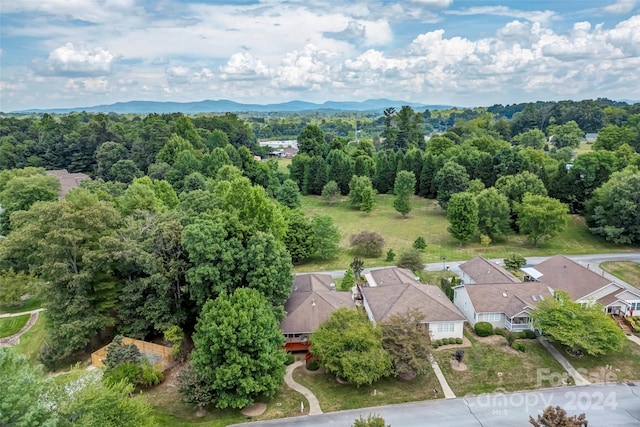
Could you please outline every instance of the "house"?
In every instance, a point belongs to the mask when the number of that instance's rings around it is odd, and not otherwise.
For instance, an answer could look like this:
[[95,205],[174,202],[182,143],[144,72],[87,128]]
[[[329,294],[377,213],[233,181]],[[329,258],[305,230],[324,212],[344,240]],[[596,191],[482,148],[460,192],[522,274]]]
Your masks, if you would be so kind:
[[501,266],[482,257],[478,256],[464,263],[460,264],[459,268],[462,272],[461,278],[465,284],[488,284],[511,283],[519,283],[522,281],[516,277]]
[[54,170],[46,171],[46,174],[52,176],[56,178],[60,181],[60,185],[59,198],[63,198],[68,192],[75,188],[78,188],[83,180],[90,179],[90,177],[83,173],[70,173],[65,169],[60,170]]
[[423,322],[428,326],[432,339],[453,338],[463,338],[464,316],[448,298],[441,289],[436,286],[422,284],[410,270],[393,267],[373,270],[366,276],[369,286],[361,288],[362,302],[369,319],[373,322],[383,322],[398,314],[403,314],[412,309],[417,309],[425,315]]
[[525,280],[542,282],[555,290],[561,290],[567,293],[571,299],[579,303],[590,304],[597,302],[602,304],[606,313],[617,315],[629,316],[636,312],[640,312],[640,291],[629,289],[586,267],[562,255],[556,255],[532,267],[524,268]]
[[552,290],[545,283],[530,282],[522,283],[507,282],[494,284],[465,284],[454,287],[454,304],[461,311],[472,326],[479,322],[489,322],[495,327],[504,328],[511,331],[519,331],[527,329],[533,330],[530,314],[538,302],[547,298],[553,298]]
[[350,308],[354,306],[351,293],[343,292],[336,292],[332,277],[327,274],[301,274],[295,276],[290,297],[285,304],[286,317],[279,325],[286,339],[285,350],[290,351],[307,351],[310,345],[308,338],[311,333],[317,330],[320,325],[327,320],[333,311],[341,307]]

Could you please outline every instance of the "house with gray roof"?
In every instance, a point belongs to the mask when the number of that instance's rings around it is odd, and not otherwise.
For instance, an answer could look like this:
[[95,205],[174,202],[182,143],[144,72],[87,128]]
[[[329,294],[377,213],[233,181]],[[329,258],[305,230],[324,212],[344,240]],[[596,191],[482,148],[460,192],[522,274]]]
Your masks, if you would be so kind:
[[352,308],[354,305],[351,292],[337,292],[330,274],[300,274],[295,276],[291,294],[284,306],[286,314],[285,319],[280,323],[280,327],[285,337],[285,351],[307,351],[310,345],[308,337],[312,332],[316,331],[321,324],[326,321],[335,310],[341,307]]
[[562,255],[556,255],[532,267],[525,268],[525,280],[535,281],[544,283],[553,289],[566,292],[573,301],[586,304],[600,303],[608,314],[629,316],[640,312],[640,291],[629,289],[590,269]]
[[538,302],[548,298],[553,298],[553,292],[546,284],[534,282],[508,282],[492,284],[465,284],[454,287],[454,304],[461,311],[472,326],[479,322],[490,322],[494,327],[503,328],[511,331],[534,330],[530,316],[531,311],[535,308]]
[[63,198],[68,192],[75,188],[78,188],[83,180],[90,179],[90,177],[83,173],[70,173],[65,169],[60,170],[52,170],[46,171],[46,174],[52,176],[56,178],[60,181],[60,185],[59,198]]
[[495,262],[490,261],[480,256],[479,256],[461,264],[460,264],[459,268],[462,272],[461,278],[465,284],[486,284],[509,283],[519,283],[522,281],[503,267]]
[[408,310],[418,309],[424,316],[423,324],[428,325],[432,339],[451,338],[462,338],[465,318],[439,287],[420,283],[419,279],[408,269],[390,267],[372,270],[366,277],[369,285],[361,288],[362,302],[369,319],[374,323],[388,321],[392,316],[405,314]]

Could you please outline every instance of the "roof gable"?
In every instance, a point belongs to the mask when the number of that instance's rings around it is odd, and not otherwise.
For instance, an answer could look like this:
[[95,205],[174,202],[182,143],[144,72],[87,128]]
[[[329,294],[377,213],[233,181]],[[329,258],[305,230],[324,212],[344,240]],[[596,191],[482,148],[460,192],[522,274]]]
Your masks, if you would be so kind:
[[520,283],[521,281],[516,277],[501,266],[482,257],[478,256],[464,263],[460,264],[459,268],[477,284],[504,283]]
[[536,265],[535,269],[541,273],[540,281],[547,284],[554,289],[566,291],[571,299],[577,300],[586,296],[606,286],[612,282],[608,279],[586,268],[572,260],[562,255],[556,255]]
[[398,285],[408,283],[420,284],[419,280],[411,270],[405,268],[393,267],[384,267],[386,268],[372,269],[369,274],[373,281],[370,285],[374,287],[379,286]]
[[412,283],[377,287],[367,287],[362,289],[362,293],[376,321],[385,321],[397,314],[403,314],[412,309],[419,309],[425,316],[425,322],[457,321],[464,321],[464,317],[460,312],[439,288],[435,286]]
[[480,285],[476,284],[464,285],[466,291],[471,302],[477,313],[504,313],[508,316],[511,317],[528,309],[533,309],[541,299],[554,297],[546,284],[534,282],[520,283],[486,284]]

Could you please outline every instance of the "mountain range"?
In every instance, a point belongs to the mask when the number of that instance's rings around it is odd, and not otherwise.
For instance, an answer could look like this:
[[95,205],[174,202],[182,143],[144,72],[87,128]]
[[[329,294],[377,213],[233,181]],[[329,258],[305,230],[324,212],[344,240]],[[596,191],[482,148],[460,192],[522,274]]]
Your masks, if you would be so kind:
[[139,101],[120,102],[112,104],[86,107],[68,108],[34,109],[16,111],[12,113],[55,113],[64,114],[74,112],[107,113],[112,112],[121,114],[134,113],[142,114],[157,113],[170,113],[179,112],[187,114],[210,112],[218,113],[225,112],[292,112],[315,111],[381,111],[390,107],[399,109],[405,104],[416,110],[430,109],[434,110],[451,108],[451,106],[443,105],[430,105],[380,98],[382,99],[371,99],[364,101],[328,101],[321,104],[296,100],[283,103],[267,104],[246,104],[228,100],[206,100],[195,102],[173,102]]

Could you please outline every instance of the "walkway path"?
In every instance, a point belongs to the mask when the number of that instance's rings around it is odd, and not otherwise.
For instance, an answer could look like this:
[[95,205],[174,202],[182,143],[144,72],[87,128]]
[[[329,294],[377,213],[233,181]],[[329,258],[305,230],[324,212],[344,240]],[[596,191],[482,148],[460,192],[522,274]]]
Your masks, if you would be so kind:
[[639,345],[640,345],[640,338],[638,336],[632,335],[627,335],[627,337],[630,341],[634,342]]
[[27,322],[24,327],[19,330],[16,334],[6,337],[0,339],[0,347],[11,347],[17,345],[20,341],[20,337],[30,329],[35,324],[38,319],[40,312],[45,309],[41,309],[33,310],[26,312],[18,313],[14,313],[6,315],[0,315],[0,318],[5,318],[18,316],[27,314],[31,314]]
[[576,386],[590,385],[591,383],[580,374],[569,362],[558,350],[545,339],[539,336],[538,340],[550,353],[563,367],[569,374],[574,380]]
[[298,383],[293,380],[293,371],[298,367],[305,365],[305,361],[298,361],[288,366],[287,367],[285,378],[285,383],[292,389],[305,396],[309,403],[309,411],[308,415],[315,415],[323,413],[320,407],[319,401],[316,397],[310,390]]
[[440,384],[443,394],[444,392],[445,399],[457,398],[453,391],[450,387],[439,366],[437,362],[434,357],[430,354],[430,361],[435,374]]
[[47,309],[44,308],[39,308],[33,310],[15,313],[10,313],[0,314],[0,318],[16,317],[19,316],[27,314],[29,314],[38,313]]

